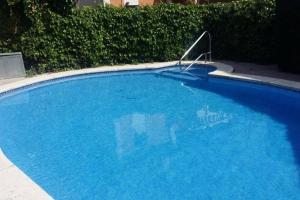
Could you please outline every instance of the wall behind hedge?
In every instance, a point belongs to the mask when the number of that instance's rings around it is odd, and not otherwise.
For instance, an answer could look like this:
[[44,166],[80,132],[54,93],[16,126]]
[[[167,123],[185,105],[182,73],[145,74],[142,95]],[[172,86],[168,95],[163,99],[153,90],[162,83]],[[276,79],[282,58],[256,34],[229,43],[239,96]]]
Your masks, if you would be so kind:
[[[213,37],[213,58],[257,62],[275,62],[275,53],[276,39],[274,21],[275,4],[273,0],[248,0],[235,2],[204,5],[192,5],[186,6],[175,4],[162,4],[150,7],[136,8],[118,8],[108,7],[88,8],[77,10],[66,16],[61,16],[46,9],[33,15],[31,25],[21,37],[16,50],[22,50],[26,63],[27,69],[31,68],[38,72],[43,72],[86,67],[108,64],[145,62],[175,60],[179,58],[187,47],[205,30],[210,31]],[[201,48],[205,47],[206,43],[204,41]],[[193,51],[194,56],[200,52]]]

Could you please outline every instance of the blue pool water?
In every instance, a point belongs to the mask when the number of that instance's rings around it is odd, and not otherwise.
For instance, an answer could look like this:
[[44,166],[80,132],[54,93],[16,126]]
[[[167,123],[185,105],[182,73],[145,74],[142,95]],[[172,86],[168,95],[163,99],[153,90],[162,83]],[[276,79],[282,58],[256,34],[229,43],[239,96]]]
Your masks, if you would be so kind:
[[205,79],[171,72],[163,73],[156,71],[139,71],[88,75],[53,81],[0,96],[0,147],[6,155],[11,160],[55,199],[211,199],[281,199],[300,199],[299,167],[300,163],[300,93],[272,87],[237,81],[214,78]]

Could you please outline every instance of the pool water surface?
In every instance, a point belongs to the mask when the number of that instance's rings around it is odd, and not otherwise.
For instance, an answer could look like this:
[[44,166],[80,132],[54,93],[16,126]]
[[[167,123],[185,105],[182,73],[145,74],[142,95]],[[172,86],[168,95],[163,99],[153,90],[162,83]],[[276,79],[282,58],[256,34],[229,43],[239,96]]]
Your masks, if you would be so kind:
[[49,82],[0,96],[0,147],[8,158],[55,199],[252,199],[300,199],[299,167],[300,163],[300,93],[269,86],[217,78],[204,79],[182,74],[162,73],[158,71],[127,72],[86,75]]

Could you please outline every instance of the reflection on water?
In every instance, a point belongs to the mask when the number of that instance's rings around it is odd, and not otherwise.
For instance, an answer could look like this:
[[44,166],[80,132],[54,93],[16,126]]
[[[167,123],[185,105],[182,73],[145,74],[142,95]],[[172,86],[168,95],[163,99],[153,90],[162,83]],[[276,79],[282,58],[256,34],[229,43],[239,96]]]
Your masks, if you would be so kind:
[[228,122],[232,119],[232,115],[221,111],[216,112],[210,111],[209,106],[207,105],[197,111],[197,117],[198,117],[200,121],[200,127],[199,125],[198,129],[204,129],[216,126],[217,125],[223,123],[230,123]]
[[176,146],[176,132],[179,127],[175,124],[171,125],[171,127],[166,127],[166,118],[164,114],[156,113],[158,114],[147,114],[135,113],[131,115],[126,115],[121,117],[114,122],[115,126],[115,131],[116,135],[117,145],[116,151],[119,157],[120,157],[137,149],[143,145],[150,146],[157,145],[165,143],[170,142]]
[[141,147],[148,146],[153,146],[162,144],[170,142],[173,145],[177,146],[177,138],[180,130],[187,130],[201,132],[208,128],[211,128],[224,123],[229,123],[232,118],[231,114],[220,111],[215,112],[211,111],[208,105],[207,105],[196,111],[196,121],[176,121],[176,123],[167,123],[167,119],[165,114],[158,113],[152,114],[134,113],[130,115],[125,115],[114,121],[115,130],[116,136],[116,144],[117,142],[116,152],[118,155],[120,157],[136,150]]

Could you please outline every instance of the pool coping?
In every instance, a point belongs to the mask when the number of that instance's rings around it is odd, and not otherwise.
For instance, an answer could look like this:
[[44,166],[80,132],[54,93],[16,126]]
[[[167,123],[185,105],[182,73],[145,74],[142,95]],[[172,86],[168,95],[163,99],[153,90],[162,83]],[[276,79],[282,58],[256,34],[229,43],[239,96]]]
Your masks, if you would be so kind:
[[[94,68],[90,68],[60,72],[52,73],[48,73],[31,77],[26,78],[15,82],[2,85],[1,84],[0,93],[1,94],[23,87],[37,84],[41,82],[45,82],[57,79],[70,77],[79,75],[90,74],[105,72],[111,72],[126,71],[137,70],[158,69],[168,67],[175,65],[178,61],[173,61],[169,62],[149,63],[126,65],[104,66]],[[216,67],[216,70],[209,73],[209,76],[214,77],[227,78],[245,81],[257,83],[265,84],[288,89],[293,90],[300,91],[300,82],[282,79],[264,76],[244,74],[233,73],[234,69],[232,66],[218,62],[209,62],[205,63],[201,61],[199,64],[205,64],[210,65]],[[184,64],[190,63],[190,61],[186,61],[182,63]]]
[[27,199],[36,200],[34,199],[43,200],[52,200],[53,198],[21,170],[8,159],[4,154],[0,148],[0,199],[12,199],[16,200]]
[[245,74],[239,73],[233,73],[235,69],[231,66],[226,64],[215,62],[217,63],[213,63],[210,65],[217,67],[217,70],[213,71],[209,73],[209,76],[222,78],[238,80],[261,84],[268,85],[281,88],[295,91],[299,92],[300,90],[300,82],[289,80],[271,77],[256,75]]
[[[6,157],[0,147],[0,199],[53,199],[50,195],[24,173]],[[61,72],[45,74],[30,77],[11,83],[6,84],[1,86],[0,91],[0,95],[22,88],[53,80],[87,74],[92,74],[104,72],[111,72],[137,70],[158,69],[172,66],[176,64],[176,60],[171,62],[151,63],[146,63],[134,65],[128,65],[106,66]],[[232,79],[265,84],[288,89],[298,91],[300,91],[300,82],[293,81],[263,76],[242,74],[233,74],[234,69],[232,66],[218,62],[207,62],[209,63],[199,62],[199,64],[206,64],[214,67],[217,69],[209,73],[209,77],[216,77]],[[182,63],[184,64],[190,63],[190,61],[186,61]]]

